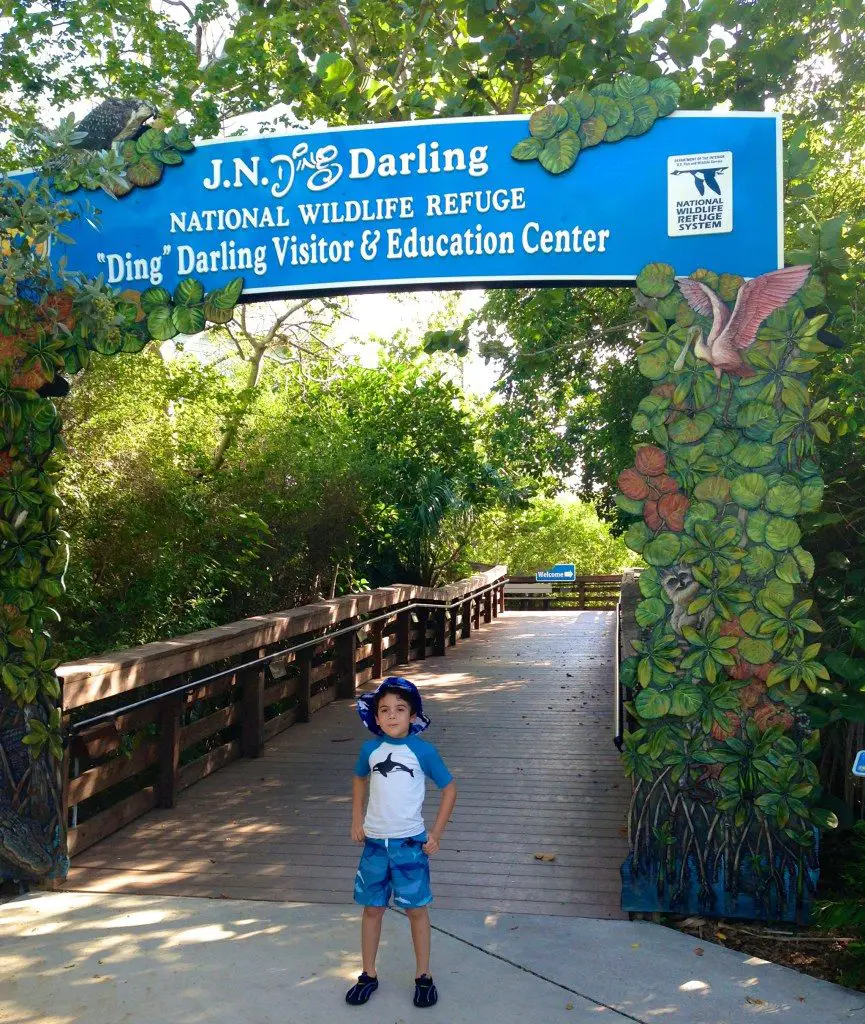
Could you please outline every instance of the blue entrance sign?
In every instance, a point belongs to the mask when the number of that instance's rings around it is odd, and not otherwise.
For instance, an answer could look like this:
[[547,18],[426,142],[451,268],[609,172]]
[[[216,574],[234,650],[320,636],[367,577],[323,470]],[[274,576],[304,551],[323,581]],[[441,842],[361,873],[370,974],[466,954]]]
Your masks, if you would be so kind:
[[575,568],[575,564],[571,563],[558,563],[548,570],[540,571],[536,572],[536,582],[546,582],[561,583],[574,582],[576,578]]
[[853,764],[852,771],[853,774],[859,776],[865,776],[865,750],[863,750],[858,752]]
[[510,152],[528,134],[526,116],[440,120],[345,128],[200,143],[153,188],[138,187],[118,201],[103,200],[99,231],[82,218],[70,227],[75,244],[64,248],[70,269],[99,275],[119,289],[173,288],[182,277],[195,276],[210,290],[242,275],[245,296],[341,293],[357,290],[509,284],[631,282],[648,261],[668,262],[683,276],[701,267],[729,267],[748,278],[782,267],[780,117],[772,114],[678,112],[659,120],[647,134],[587,149],[566,173],[550,174],[537,160],[517,161]]

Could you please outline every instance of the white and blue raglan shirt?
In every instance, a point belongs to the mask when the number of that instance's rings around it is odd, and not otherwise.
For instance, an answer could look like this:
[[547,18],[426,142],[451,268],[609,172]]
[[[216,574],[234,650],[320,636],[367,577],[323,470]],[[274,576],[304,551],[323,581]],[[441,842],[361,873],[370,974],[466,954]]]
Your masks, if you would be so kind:
[[363,827],[366,836],[375,839],[411,838],[425,832],[422,810],[425,793],[425,779],[427,775],[441,789],[453,780],[435,746],[413,735],[395,740],[384,736],[371,739],[363,744],[355,768],[355,776],[370,777],[369,797]]

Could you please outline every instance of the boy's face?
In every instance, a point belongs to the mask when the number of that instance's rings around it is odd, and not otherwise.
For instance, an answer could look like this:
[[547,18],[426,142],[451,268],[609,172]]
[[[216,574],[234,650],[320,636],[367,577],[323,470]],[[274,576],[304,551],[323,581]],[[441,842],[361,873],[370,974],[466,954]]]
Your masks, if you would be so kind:
[[410,726],[416,719],[416,715],[412,713],[411,706],[408,700],[396,694],[387,693],[379,700],[376,715],[376,722],[386,736],[393,738],[403,738],[409,735]]

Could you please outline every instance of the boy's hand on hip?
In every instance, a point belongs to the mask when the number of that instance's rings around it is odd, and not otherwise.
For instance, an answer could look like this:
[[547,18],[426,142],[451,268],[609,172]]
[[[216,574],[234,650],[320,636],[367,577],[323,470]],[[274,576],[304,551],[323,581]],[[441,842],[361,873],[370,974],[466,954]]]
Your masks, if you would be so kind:
[[427,841],[422,848],[425,853],[429,855],[433,855],[440,851],[440,841],[438,836],[433,833],[429,833]]
[[358,823],[352,823],[351,834],[352,840],[358,843],[364,843],[366,839],[362,824]]

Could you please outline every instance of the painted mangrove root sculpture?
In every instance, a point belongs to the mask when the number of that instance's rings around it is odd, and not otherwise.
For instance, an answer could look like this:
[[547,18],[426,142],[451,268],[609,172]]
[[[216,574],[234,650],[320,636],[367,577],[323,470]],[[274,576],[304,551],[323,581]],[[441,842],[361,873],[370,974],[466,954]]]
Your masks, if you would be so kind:
[[807,315],[823,298],[822,286],[805,267],[788,268],[750,280],[701,270],[677,281],[672,267],[651,263],[637,279],[649,326],[637,355],[641,372],[654,384],[634,417],[633,428],[646,439],[636,447],[635,465],[620,474],[617,504],[639,518],[627,531],[627,542],[649,564],[638,579],[642,597],[635,614],[642,633],[622,668],[633,698],[627,706],[636,727],[625,736],[623,758],[634,783],[628,826],[630,853],[622,869],[624,909],[792,920],[806,918],[817,879],[818,826],[831,824],[831,814],[819,807],[818,737],[807,716],[809,695],[828,679],[813,638],[820,631],[804,589],[814,570],[813,558],[802,546],[796,516],[819,509],[823,487],[815,455],[815,438],[829,439],[821,418],[827,402],[810,405],[806,379],[823,347],[816,334],[827,318]]

